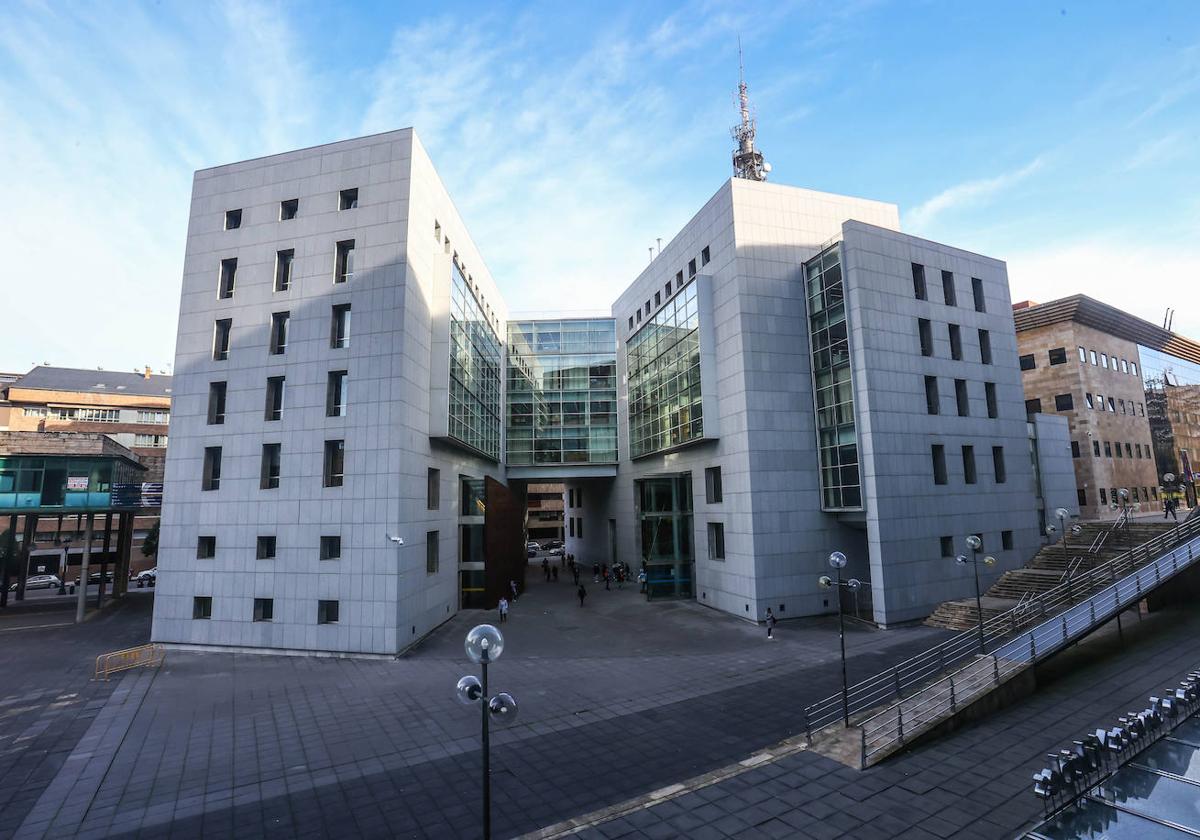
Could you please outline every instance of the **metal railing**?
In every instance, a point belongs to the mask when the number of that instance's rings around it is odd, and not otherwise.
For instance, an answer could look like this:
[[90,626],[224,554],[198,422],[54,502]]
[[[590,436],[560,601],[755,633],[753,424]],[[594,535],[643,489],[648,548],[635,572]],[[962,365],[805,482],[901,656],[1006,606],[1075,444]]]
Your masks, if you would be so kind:
[[[981,656],[904,700],[892,704],[861,722],[861,761],[865,767],[956,713],[959,708],[988,692],[1015,674],[1076,641],[1138,601],[1161,584],[1200,559],[1200,536],[1192,536],[1190,540],[1143,564],[1136,564],[1130,557],[1122,575],[1059,614],[1010,639],[987,655]],[[1115,566],[1110,572],[1118,574]]]
[[[1072,578],[1040,595],[1024,599],[1014,608],[995,615],[983,621],[983,643],[981,648],[978,627],[964,631],[936,646],[849,687],[847,691],[847,711],[849,715],[860,714],[892,701],[900,700],[975,657],[997,647],[1003,640],[1025,628],[1075,604],[1077,600],[1103,585],[1112,582],[1147,564],[1160,554],[1200,533],[1200,519],[1182,523],[1178,527]],[[814,732],[835,723],[841,725],[843,700],[840,692],[805,707],[803,713],[806,734],[811,739]]]
[[94,678],[107,680],[112,673],[139,667],[159,666],[165,659],[165,651],[162,645],[151,643],[132,648],[99,655],[96,659]]

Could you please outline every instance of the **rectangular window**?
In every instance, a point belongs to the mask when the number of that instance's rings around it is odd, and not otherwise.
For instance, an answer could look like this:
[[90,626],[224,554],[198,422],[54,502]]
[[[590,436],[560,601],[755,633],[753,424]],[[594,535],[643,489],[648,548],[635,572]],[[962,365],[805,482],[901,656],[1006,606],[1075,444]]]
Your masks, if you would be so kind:
[[317,623],[322,624],[337,623],[339,619],[339,602],[336,600],[318,600]]
[[669,280],[664,287],[664,296],[669,298],[672,292],[672,284]]
[[235,209],[225,211],[224,230],[232,230],[240,228],[242,219],[242,209]]
[[943,485],[947,484],[947,475],[944,446],[935,444],[931,448],[931,454],[934,477],[934,483],[937,485]]
[[277,251],[275,272],[274,291],[279,292],[288,290],[290,287],[294,257],[294,248]]
[[948,558],[955,557],[953,537],[951,536],[940,536],[940,552],[942,557]]
[[711,522],[707,525],[708,531],[708,548],[710,560],[725,560],[725,549],[724,530],[723,523]]
[[351,305],[347,303],[332,306],[331,313],[331,324],[330,347],[334,349],[343,349],[349,346],[350,335]]
[[1144,407],[1144,403],[1138,402],[1138,415],[1145,417]]
[[1099,492],[1100,502],[1101,506],[1107,505],[1107,492],[1105,488],[1099,488]]
[[228,299],[233,298],[236,279],[237,266],[238,262],[237,258],[227,258],[220,261],[219,290],[218,295],[219,299]]
[[1120,363],[1121,373],[1129,373],[1129,369],[1127,360],[1121,358]]
[[634,327],[634,319],[631,315],[628,320],[628,327],[631,331]]
[[966,381],[961,379],[955,379],[955,393],[958,416],[969,416],[969,399]]
[[920,264],[911,263],[914,293],[915,298],[922,301],[927,300],[927,290],[924,270],[924,266]]
[[260,472],[260,489],[275,489],[279,488],[280,478],[281,444],[277,443],[262,444],[262,450]]
[[1101,353],[1101,367],[1108,370],[1108,355],[1104,353]]
[[1077,488],[1077,501],[1080,506],[1083,507],[1087,505],[1087,501],[1086,490],[1083,488]]
[[1004,451],[1002,446],[992,446],[992,453],[995,482],[999,484],[1006,482],[1006,470],[1004,456]]
[[272,559],[276,557],[276,536],[263,536],[261,535],[257,537],[256,550],[256,558],[260,560],[268,559]]
[[1025,410],[1027,415],[1041,413],[1042,409],[1041,400],[1036,398],[1034,399],[1025,400]]
[[217,361],[228,360],[230,349],[230,339],[232,323],[232,319],[217,319],[214,324],[213,356],[213,360]]
[[965,484],[975,484],[977,479],[974,452],[973,446],[965,445],[962,448],[962,460]]
[[221,473],[222,447],[205,447],[204,454],[202,484],[202,491],[219,490]]
[[1124,445],[1126,454],[1126,457],[1132,459],[1133,455],[1132,451],[1131,444],[1125,441]]
[[651,305],[650,300],[647,300],[644,306],[646,315],[649,316],[651,311]]
[[1078,351],[1079,359],[1080,363],[1086,364],[1087,360],[1087,356],[1085,348],[1082,346],[1078,346]]
[[1106,402],[1104,396],[1101,394],[1096,394],[1096,401],[1098,410],[1102,411],[1106,411]]
[[285,377],[281,376],[267,377],[264,417],[265,421],[277,421],[281,419],[284,400]]
[[1019,356],[1019,366],[1022,371],[1031,370],[1036,368],[1035,358],[1033,354],[1027,354]]
[[998,418],[998,407],[995,383],[989,382],[984,382],[985,392],[985,397],[987,412],[987,416],[992,419]]
[[1067,354],[1065,348],[1059,348],[1049,349],[1048,354],[1049,364],[1053,366],[1063,364],[1067,362]]
[[942,269],[941,274],[942,280],[944,301],[946,306],[955,306],[957,305],[953,273]]
[[227,383],[223,381],[210,383],[208,404],[207,421],[208,425],[220,425],[224,424],[226,409]]
[[705,246],[701,252],[701,266],[707,265],[710,261],[710,250],[709,246]]
[[1110,396],[1107,401],[1108,409],[1111,412],[1116,413],[1115,398]]
[[1081,456],[1081,452],[1079,442],[1075,440],[1071,440],[1071,453],[1073,458],[1078,458]]
[[988,330],[978,329],[978,337],[980,349],[980,359],[983,364],[990,365],[993,363],[992,350],[990,340],[990,334]]
[[273,599],[261,598],[255,598],[253,604],[253,621],[257,622],[273,620]]
[[986,311],[986,304],[982,278],[973,277],[971,280],[975,311],[982,313]]
[[1002,550],[1012,550],[1014,546],[1013,539],[1013,531],[1009,530],[1005,530],[1001,532]]
[[924,379],[927,408],[928,415],[936,415],[940,413],[940,398],[937,377],[931,376],[925,376]]
[[1090,363],[1094,366],[1098,364],[1097,354],[1095,350],[1089,351]]
[[582,539],[584,535],[583,532],[583,518],[581,517],[576,520],[576,534],[577,538]]
[[440,469],[436,468],[428,468],[427,473],[427,510],[438,510],[440,507]]
[[1127,414],[1125,399],[1121,399],[1118,401],[1119,405],[1120,413],[1123,415]]
[[656,291],[654,298],[654,303],[655,307],[661,306],[661,293]]
[[358,208],[358,188],[349,188],[340,190],[338,208],[340,210],[346,210]]
[[569,537],[575,538],[575,517],[568,517],[568,523]]
[[341,558],[341,540],[340,535],[324,535],[320,537],[319,548],[319,558],[321,561],[332,560],[337,560]]
[[212,600],[211,596],[195,596],[193,599],[193,619],[200,620],[204,620],[211,619],[212,611]]
[[642,319],[642,313],[640,307],[635,313],[637,323],[640,323]]
[[342,370],[328,372],[327,387],[327,398],[326,411],[327,417],[346,417],[348,400],[347,371]]
[[1104,442],[1103,446],[1104,452],[1105,457],[1113,458],[1113,456],[1110,442]]
[[269,344],[269,354],[274,355],[280,355],[285,353],[287,345],[287,336],[290,313],[285,311],[272,313]]
[[723,499],[723,494],[721,468],[718,466],[705,468],[706,492],[706,503],[711,504],[721,503]]
[[1073,411],[1073,395],[1069,394],[1061,394],[1055,396],[1055,407],[1056,411]]
[[1094,404],[1093,397],[1091,393],[1085,393],[1085,404],[1088,409],[1094,409]]
[[298,199],[288,199],[280,202],[280,208],[279,217],[281,221],[286,220],[290,220],[296,218],[298,210]]
[[1138,374],[1136,362],[1132,361],[1128,364],[1130,364],[1130,371],[1131,375],[1136,375]]
[[167,436],[163,435],[135,433],[135,440],[134,444],[136,447],[163,448],[167,447]]
[[689,278],[694,277],[697,272],[696,259],[691,259],[688,264],[688,274]]
[[344,440],[326,440],[324,449],[323,487],[342,487],[344,479]]
[[1100,442],[1096,440],[1092,440],[1093,453],[1094,457],[1100,457],[1101,453],[1100,448]]
[[211,535],[198,536],[196,559],[211,559],[215,557],[216,545],[216,537]]
[[355,240],[344,240],[336,243],[335,271],[334,283],[342,283],[352,280],[354,273],[354,262]]
[[951,347],[951,358],[954,360],[962,360],[963,356],[962,352],[961,337],[961,331],[959,326],[955,324],[949,324],[948,329],[949,339]]
[[568,502],[567,507],[572,510],[575,506],[574,488],[568,488]]
[[931,322],[927,319],[918,319],[920,346],[922,356],[929,357],[933,356],[933,344],[931,328]]
[[427,534],[426,546],[427,546],[426,570],[427,574],[436,574],[439,569],[439,531],[429,531]]

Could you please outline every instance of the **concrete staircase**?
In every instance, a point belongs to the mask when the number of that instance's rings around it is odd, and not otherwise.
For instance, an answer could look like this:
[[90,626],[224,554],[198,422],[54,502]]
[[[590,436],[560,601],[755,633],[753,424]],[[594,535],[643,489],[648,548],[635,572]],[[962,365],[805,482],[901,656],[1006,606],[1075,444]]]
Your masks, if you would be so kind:
[[[1022,568],[1006,571],[990,586],[982,599],[983,615],[985,621],[1018,605],[1022,598],[1037,597],[1064,582],[1068,568],[1073,568],[1072,577],[1102,564],[1174,527],[1177,523],[1131,520],[1121,528],[1110,531],[1113,522],[1083,522],[1081,534],[1069,535],[1065,549],[1062,541],[1044,547]],[[925,621],[927,625],[956,630],[968,630],[978,624],[978,614],[974,598],[965,598],[941,603]]]

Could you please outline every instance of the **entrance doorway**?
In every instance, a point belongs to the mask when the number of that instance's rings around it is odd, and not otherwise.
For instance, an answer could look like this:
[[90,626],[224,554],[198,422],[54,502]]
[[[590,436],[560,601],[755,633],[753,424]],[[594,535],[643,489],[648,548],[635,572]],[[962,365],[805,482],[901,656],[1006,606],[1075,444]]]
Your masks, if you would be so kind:
[[694,551],[692,541],[692,490],[690,472],[677,475],[648,478],[636,481],[642,559],[646,567],[648,600],[694,598]]

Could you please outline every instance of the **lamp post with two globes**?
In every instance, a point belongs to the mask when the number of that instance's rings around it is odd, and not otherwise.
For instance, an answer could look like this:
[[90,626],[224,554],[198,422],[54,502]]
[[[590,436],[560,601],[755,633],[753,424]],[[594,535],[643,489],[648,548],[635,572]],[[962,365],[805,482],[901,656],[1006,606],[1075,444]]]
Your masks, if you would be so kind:
[[843,611],[841,601],[841,588],[844,586],[852,592],[856,592],[861,585],[857,579],[852,578],[843,583],[841,570],[847,565],[847,558],[841,551],[835,551],[829,555],[829,563],[836,573],[836,582],[827,575],[823,575],[817,580],[820,586],[827,589],[837,585],[837,596],[839,632],[842,673],[842,698],[844,725],[848,728],[849,724],[848,715],[848,690]]
[[[971,562],[974,573],[975,597],[977,605],[978,633],[980,652],[985,654],[985,646],[980,588],[977,553],[982,547],[982,540],[976,535],[971,535],[966,538],[966,543],[971,552],[970,560],[964,555],[957,555],[956,562],[960,565]],[[981,561],[990,568],[996,561],[993,556],[987,555]]]
[[484,840],[491,840],[490,792],[490,746],[489,723],[493,716],[498,724],[512,723],[517,713],[517,703],[510,694],[502,692],[488,699],[487,665],[499,658],[504,648],[503,635],[493,625],[483,624],[475,627],[467,634],[464,645],[468,658],[481,666],[481,680],[470,674],[461,678],[456,685],[456,697],[463,705],[481,704],[482,728],[482,773],[483,801],[482,812]]

